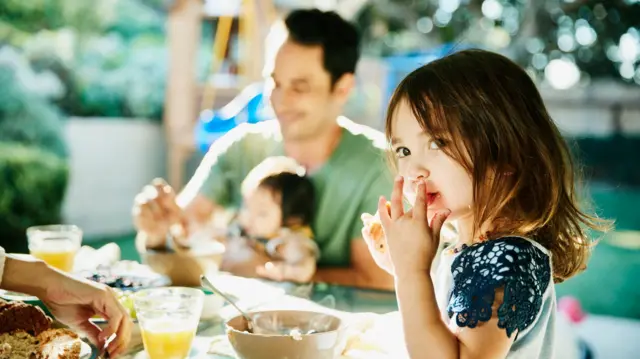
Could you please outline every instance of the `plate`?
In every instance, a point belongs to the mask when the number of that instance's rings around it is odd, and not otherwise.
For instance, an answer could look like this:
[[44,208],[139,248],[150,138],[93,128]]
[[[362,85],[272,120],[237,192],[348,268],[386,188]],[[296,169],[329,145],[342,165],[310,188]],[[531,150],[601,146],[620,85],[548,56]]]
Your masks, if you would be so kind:
[[171,284],[171,280],[166,276],[153,272],[148,266],[140,264],[136,262],[128,261],[121,261],[110,267],[100,267],[95,270],[89,271],[83,271],[75,273],[74,275],[100,283],[107,285],[112,288],[124,291],[137,291],[143,289],[167,286]]
[[90,344],[82,340],[81,344],[80,359],[94,359],[98,358],[99,352],[97,348]]

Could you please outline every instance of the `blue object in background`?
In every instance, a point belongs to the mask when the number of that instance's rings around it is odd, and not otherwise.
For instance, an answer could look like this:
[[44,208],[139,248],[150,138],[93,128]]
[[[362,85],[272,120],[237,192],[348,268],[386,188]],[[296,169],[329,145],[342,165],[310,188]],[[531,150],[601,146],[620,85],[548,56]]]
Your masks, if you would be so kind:
[[[247,87],[229,103],[219,110],[206,110],[201,113],[195,129],[196,144],[199,150],[206,153],[213,142],[226,133],[241,123],[257,123],[275,117],[264,92],[264,83],[253,83]],[[412,71],[425,64],[461,50],[478,47],[473,45],[448,43],[429,50],[398,55],[388,57],[384,59],[388,67],[387,86],[383,103],[387,103],[400,81]]]
[[384,104],[388,103],[395,89],[400,84],[401,80],[414,70],[430,62],[441,58],[456,52],[468,49],[480,47],[469,44],[452,43],[448,43],[437,47],[423,51],[390,56],[384,59],[388,67],[387,86]]
[[226,133],[241,123],[256,123],[273,118],[273,113],[264,92],[264,83],[255,83],[248,86],[230,102],[219,110],[205,110],[201,113],[195,129],[195,138],[197,148],[205,154],[213,142]]

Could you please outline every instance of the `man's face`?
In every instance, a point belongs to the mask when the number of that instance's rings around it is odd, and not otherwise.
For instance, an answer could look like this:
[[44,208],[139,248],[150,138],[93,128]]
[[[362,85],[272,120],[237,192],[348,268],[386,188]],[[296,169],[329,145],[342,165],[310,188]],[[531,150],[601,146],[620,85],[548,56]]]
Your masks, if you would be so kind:
[[323,49],[319,46],[305,46],[286,40],[276,54],[272,76],[274,86],[271,95],[271,103],[281,127],[282,134],[284,140],[294,141],[308,139],[330,128],[342,110],[346,96],[338,85],[332,88],[330,75],[323,66]]

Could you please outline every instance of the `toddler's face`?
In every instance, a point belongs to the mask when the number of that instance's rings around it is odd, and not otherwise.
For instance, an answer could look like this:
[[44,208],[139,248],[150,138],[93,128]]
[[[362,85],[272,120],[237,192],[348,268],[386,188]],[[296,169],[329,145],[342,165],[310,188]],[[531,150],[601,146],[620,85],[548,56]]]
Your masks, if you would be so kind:
[[252,237],[264,237],[269,238],[277,234],[282,225],[282,212],[280,202],[279,194],[275,194],[269,189],[258,187],[245,197],[243,207],[241,210],[239,219],[241,227],[245,230],[248,235]]
[[428,194],[427,198],[429,213],[442,209],[447,209],[451,210],[450,220],[454,220],[471,214],[470,206],[473,202],[473,188],[471,176],[460,164],[445,153],[442,149],[450,144],[438,138],[433,138],[423,130],[407,103],[403,101],[397,108],[392,126],[392,151],[397,158],[399,174],[405,178],[404,195],[411,204],[415,201],[417,183],[420,178],[426,181]]

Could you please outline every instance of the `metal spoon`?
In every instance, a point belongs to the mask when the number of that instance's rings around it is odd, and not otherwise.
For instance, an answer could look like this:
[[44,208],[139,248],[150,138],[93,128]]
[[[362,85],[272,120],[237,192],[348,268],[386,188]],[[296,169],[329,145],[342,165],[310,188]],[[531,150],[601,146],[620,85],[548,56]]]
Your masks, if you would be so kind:
[[243,316],[246,321],[248,331],[252,334],[254,326],[253,324],[253,320],[250,315],[245,312],[232,300],[224,293],[216,287],[203,275],[200,276],[201,283],[203,286],[211,290],[215,293],[219,295],[228,302]]

